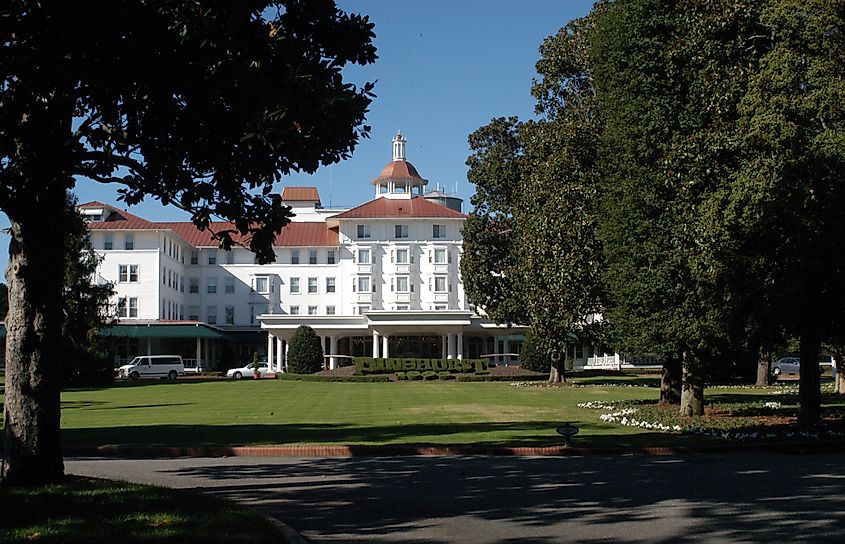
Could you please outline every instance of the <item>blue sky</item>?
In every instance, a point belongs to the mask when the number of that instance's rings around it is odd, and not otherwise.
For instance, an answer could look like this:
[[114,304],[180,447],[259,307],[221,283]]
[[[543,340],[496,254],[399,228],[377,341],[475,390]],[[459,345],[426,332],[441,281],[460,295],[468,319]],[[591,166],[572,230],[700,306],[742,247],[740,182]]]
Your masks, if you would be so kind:
[[[324,206],[354,206],[372,198],[371,181],[391,158],[391,139],[398,129],[407,139],[407,158],[429,182],[429,187],[440,184],[464,199],[466,212],[473,187],[466,182],[467,135],[494,117],[516,115],[523,119],[533,116],[533,101],[529,92],[541,41],[572,19],[585,15],[592,5],[592,0],[390,0],[338,0],[341,10],[369,15],[374,23],[379,60],[373,65],[347,70],[348,79],[355,84],[376,80],[375,97],[366,121],[372,128],[370,139],[362,140],[350,160],[320,170],[314,175],[292,174],[279,185],[308,185],[318,187]],[[96,200],[124,207],[117,199],[117,187],[79,179],[75,192],[81,202]],[[149,220],[186,220],[187,216],[177,209],[162,206],[151,198],[128,210]],[[1,250],[0,265],[5,272],[8,251]],[[0,245],[8,248],[8,236],[0,234]],[[3,215],[0,227],[9,225]]]

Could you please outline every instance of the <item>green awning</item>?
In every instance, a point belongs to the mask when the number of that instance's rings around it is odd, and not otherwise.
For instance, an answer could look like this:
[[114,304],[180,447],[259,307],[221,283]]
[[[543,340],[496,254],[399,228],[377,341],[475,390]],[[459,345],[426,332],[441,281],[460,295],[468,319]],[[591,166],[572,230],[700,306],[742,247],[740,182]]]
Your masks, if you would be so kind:
[[102,328],[100,332],[101,336],[112,337],[145,338],[184,339],[204,338],[217,339],[227,339],[228,335],[205,324],[160,324],[138,325],[120,324]]

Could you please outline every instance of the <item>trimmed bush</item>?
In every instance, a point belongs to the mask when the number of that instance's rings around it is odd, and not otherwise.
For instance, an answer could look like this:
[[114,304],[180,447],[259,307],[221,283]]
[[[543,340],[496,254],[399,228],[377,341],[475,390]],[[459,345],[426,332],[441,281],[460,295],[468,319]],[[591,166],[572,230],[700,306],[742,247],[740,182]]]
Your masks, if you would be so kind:
[[396,372],[395,375],[397,381],[403,381],[407,379],[406,374],[405,372]]
[[433,371],[425,371],[421,373],[424,380],[434,380],[438,379],[438,373]]
[[289,372],[297,374],[312,374],[321,370],[323,365],[323,352],[320,338],[310,326],[302,325],[296,331],[290,342],[287,355],[287,364]]
[[358,375],[348,376],[331,376],[308,374],[278,373],[276,375],[278,379],[286,381],[321,382],[390,382],[388,375],[372,375],[362,376]]
[[422,380],[423,378],[422,374],[420,372],[416,371],[410,371],[405,373],[408,380]]
[[451,373],[447,371],[448,372],[439,372],[438,375],[441,380],[453,380],[455,376]]
[[539,348],[537,340],[532,329],[525,335],[525,339],[520,350],[520,367],[530,371],[547,373],[550,371],[551,363],[549,356],[541,351]]

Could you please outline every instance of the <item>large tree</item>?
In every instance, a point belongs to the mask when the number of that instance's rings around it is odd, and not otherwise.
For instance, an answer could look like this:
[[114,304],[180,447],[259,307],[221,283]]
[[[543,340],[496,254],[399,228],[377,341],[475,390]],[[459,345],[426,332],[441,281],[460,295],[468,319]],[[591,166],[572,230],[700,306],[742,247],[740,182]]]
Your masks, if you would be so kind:
[[821,0],[767,0],[760,16],[761,29],[759,39],[767,49],[741,103],[739,124],[746,155],[733,199],[740,204],[733,215],[739,228],[748,233],[744,252],[764,251],[769,266],[765,292],[772,308],[789,334],[800,340],[799,423],[804,426],[815,426],[820,420],[819,352],[823,340],[841,346],[845,320],[845,254],[838,249],[845,239],[845,96],[845,13],[840,2]]
[[60,406],[62,257],[66,223],[62,220],[66,194],[79,176],[102,182],[123,184],[122,198],[130,205],[150,196],[188,211],[199,229],[213,228],[214,217],[234,221],[234,229],[215,232],[222,247],[229,248],[237,234],[263,263],[273,260],[272,241],[289,220],[290,211],[272,191],[273,184],[290,171],[310,171],[348,156],[369,127],[362,123],[372,96],[370,83],[359,89],[343,81],[341,70],[348,62],[363,64],[375,61],[372,24],[364,17],[339,11],[332,0],[286,1],[247,0],[238,2],[125,0],[65,2],[10,1],[0,10],[0,207],[10,220],[9,299],[3,480],[13,485],[59,481],[63,475],[59,427]]
[[498,321],[530,323],[533,330],[533,342],[550,370],[550,381],[561,381],[567,352],[592,324],[592,319],[599,310],[598,273],[601,261],[593,214],[598,190],[593,170],[600,119],[595,110],[595,95],[589,74],[586,41],[592,23],[590,17],[574,21],[543,42],[537,69],[539,78],[531,88],[541,119],[523,124],[515,118],[495,119],[469,136],[474,154],[468,159],[470,181],[478,188],[472,202],[476,208],[464,229],[465,256],[461,267],[469,299]]

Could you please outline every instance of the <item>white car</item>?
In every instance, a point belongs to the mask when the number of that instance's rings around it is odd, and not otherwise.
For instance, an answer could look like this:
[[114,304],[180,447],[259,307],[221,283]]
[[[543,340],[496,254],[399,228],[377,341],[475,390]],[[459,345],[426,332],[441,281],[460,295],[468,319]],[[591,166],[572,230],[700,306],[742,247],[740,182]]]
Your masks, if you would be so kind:
[[[231,369],[227,370],[227,377],[238,380],[244,377],[253,378],[255,371],[251,363],[243,367]],[[270,371],[268,363],[265,361],[258,362],[258,372],[261,378],[268,377],[275,377],[274,373]]]

